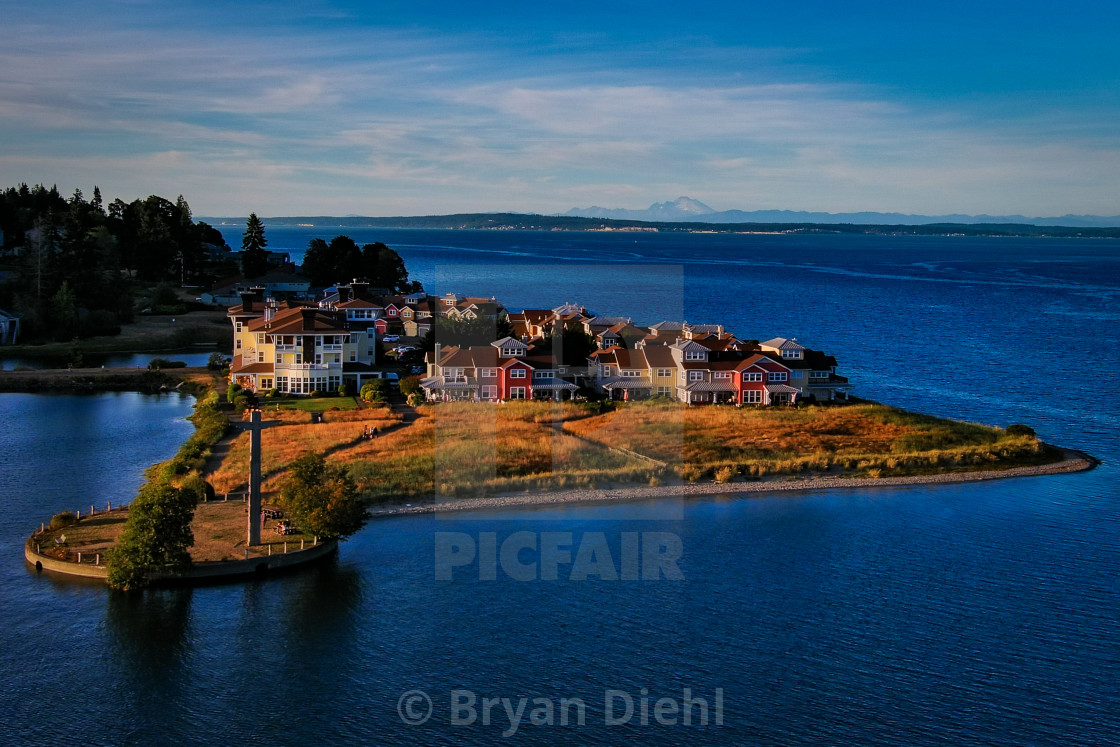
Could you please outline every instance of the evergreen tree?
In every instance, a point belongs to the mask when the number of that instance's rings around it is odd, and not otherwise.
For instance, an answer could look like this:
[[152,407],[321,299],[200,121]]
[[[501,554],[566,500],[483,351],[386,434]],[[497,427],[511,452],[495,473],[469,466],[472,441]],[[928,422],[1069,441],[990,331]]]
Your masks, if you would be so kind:
[[265,249],[267,242],[264,225],[254,212],[248,218],[246,230],[243,235],[241,258],[242,273],[246,278],[258,277],[264,274],[268,269],[267,253]]

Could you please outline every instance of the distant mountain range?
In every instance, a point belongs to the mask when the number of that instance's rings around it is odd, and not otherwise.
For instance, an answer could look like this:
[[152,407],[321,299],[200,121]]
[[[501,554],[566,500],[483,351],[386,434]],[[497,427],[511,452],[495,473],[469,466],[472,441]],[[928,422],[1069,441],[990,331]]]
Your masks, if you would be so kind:
[[955,214],[934,216],[910,214],[871,212],[837,213],[779,210],[736,210],[716,211],[698,200],[683,196],[672,201],[655,203],[645,210],[601,207],[574,208],[560,215],[567,217],[578,217],[656,222],[698,222],[714,224],[728,223],[841,224],[880,225],[973,224],[1005,224],[1101,228],[1120,226],[1120,216],[1068,215],[1057,217],[1028,217],[1020,215],[1000,216]]

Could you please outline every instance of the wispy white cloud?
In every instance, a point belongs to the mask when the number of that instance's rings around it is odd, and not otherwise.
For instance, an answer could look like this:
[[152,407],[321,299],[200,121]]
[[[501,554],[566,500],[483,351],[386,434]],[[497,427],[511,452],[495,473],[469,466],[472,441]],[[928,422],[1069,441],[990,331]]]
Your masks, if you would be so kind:
[[[225,30],[125,27],[88,34],[77,26],[16,23],[0,26],[0,166],[7,179],[114,187],[122,196],[161,191],[187,194],[198,213],[288,213],[433,212],[498,209],[558,212],[577,204],[638,206],[688,193],[719,207],[946,212],[1117,212],[1111,200],[1120,185],[1120,147],[1110,134],[1106,110],[1078,123],[1056,110],[1026,111],[999,121],[970,111],[914,105],[889,88],[806,77],[805,83],[756,72],[704,68],[727,52],[694,46],[687,70],[613,63],[593,39],[565,39],[559,44],[576,53],[532,56],[497,37],[459,36],[360,27],[347,34],[332,30],[287,28],[254,35],[237,28]],[[772,60],[793,55],[775,46],[756,53]]]

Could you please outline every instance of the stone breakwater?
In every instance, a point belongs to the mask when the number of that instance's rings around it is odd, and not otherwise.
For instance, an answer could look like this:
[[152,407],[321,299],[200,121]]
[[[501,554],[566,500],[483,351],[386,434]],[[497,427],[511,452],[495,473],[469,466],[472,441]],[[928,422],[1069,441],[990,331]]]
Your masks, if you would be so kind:
[[936,474],[873,478],[852,478],[825,476],[799,477],[795,476],[779,477],[750,482],[735,482],[719,483],[713,481],[655,486],[628,486],[616,488],[571,490],[474,498],[454,498],[401,505],[386,506],[372,509],[372,517],[382,517],[456,511],[466,511],[569,504],[590,504],[613,503],[675,497],[696,497],[733,494],[791,492],[843,488],[868,488],[898,486],[946,484],[1080,472],[1092,469],[1100,463],[1096,458],[1076,450],[1063,449],[1063,459],[1057,462],[999,470],[946,472]]

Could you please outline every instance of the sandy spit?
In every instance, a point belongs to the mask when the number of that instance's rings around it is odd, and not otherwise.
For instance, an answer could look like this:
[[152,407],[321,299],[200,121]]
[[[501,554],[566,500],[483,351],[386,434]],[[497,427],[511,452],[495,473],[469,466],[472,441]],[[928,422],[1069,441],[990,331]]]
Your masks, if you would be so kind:
[[1062,448],[1064,457],[1061,461],[1048,464],[995,470],[877,478],[807,477],[777,477],[757,481],[720,483],[712,481],[655,486],[627,486],[615,488],[571,490],[537,493],[522,493],[479,498],[419,499],[409,504],[375,507],[370,512],[374,518],[416,514],[458,511],[470,511],[565,504],[617,503],[676,497],[698,497],[731,494],[769,493],[844,488],[869,488],[914,485],[947,484],[1070,473],[1091,470],[1100,463],[1096,458],[1079,451]]

